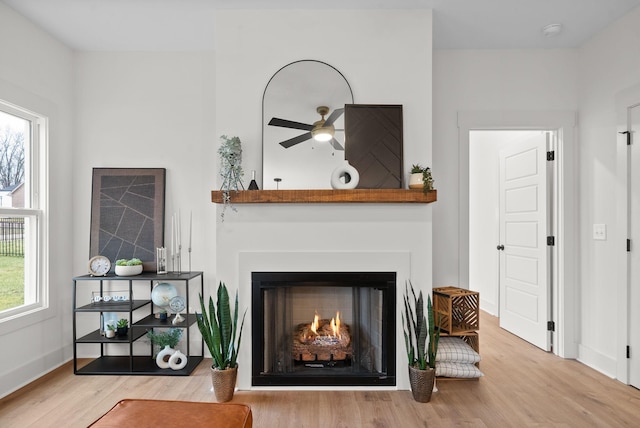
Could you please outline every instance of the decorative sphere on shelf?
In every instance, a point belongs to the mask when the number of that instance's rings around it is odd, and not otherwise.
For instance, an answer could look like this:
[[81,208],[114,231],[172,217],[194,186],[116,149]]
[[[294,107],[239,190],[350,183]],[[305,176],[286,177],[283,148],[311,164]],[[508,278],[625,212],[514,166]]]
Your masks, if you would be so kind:
[[154,304],[159,307],[167,307],[172,299],[178,295],[177,288],[173,284],[167,283],[159,283],[155,285],[151,293],[151,299]]

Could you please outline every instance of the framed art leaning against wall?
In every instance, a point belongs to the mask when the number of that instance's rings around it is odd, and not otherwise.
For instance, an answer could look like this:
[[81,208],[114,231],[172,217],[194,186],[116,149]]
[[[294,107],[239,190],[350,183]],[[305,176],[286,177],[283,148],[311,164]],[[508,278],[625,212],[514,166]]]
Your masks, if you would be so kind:
[[163,246],[164,236],[164,209],[166,170],[162,168],[94,168],[92,180],[90,251],[90,257],[101,255],[108,257],[114,266],[117,259],[139,258],[143,263],[143,271],[156,271],[156,248]]

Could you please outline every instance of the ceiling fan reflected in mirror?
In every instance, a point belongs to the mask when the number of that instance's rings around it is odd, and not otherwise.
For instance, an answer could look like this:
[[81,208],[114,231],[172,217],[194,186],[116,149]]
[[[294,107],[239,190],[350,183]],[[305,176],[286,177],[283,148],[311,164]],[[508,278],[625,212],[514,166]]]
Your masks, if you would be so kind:
[[268,124],[271,126],[275,126],[294,129],[306,130],[307,132],[291,139],[278,143],[285,148],[289,148],[293,146],[308,140],[313,139],[320,142],[329,142],[335,150],[344,150],[344,148],[334,137],[336,129],[333,124],[344,112],[344,108],[334,109],[326,120],[325,117],[329,112],[329,107],[325,106],[318,106],[316,112],[321,115],[321,119],[315,122],[312,125],[273,117]]

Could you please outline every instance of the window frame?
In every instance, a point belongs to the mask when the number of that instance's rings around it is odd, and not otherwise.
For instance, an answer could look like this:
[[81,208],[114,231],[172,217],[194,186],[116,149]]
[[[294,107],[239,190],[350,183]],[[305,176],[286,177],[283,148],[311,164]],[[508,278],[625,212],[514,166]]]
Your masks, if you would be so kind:
[[0,99],[0,111],[27,120],[30,124],[28,142],[25,135],[25,193],[24,208],[10,208],[0,207],[0,216],[21,217],[25,219],[25,230],[30,229],[25,234],[25,262],[24,266],[25,276],[25,301],[30,300],[30,302],[0,312],[0,335],[8,329],[18,328],[22,325],[26,325],[40,321],[51,316],[50,307],[48,276],[48,239],[47,216],[48,200],[47,195],[48,169],[47,147],[48,137],[48,118],[45,116]]

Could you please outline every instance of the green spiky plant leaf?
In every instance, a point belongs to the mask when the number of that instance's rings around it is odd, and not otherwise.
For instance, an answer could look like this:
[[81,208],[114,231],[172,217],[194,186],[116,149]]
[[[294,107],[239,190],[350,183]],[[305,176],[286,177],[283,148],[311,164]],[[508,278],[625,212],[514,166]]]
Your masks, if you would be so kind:
[[440,332],[435,326],[433,308],[430,295],[427,298],[427,315],[424,314],[424,298],[421,290],[417,296],[413,287],[410,281],[405,286],[404,303],[405,309],[402,315],[403,330],[409,365],[414,365],[419,369],[424,370],[428,367],[435,368],[437,350]]
[[208,311],[202,295],[199,295],[200,304],[202,313],[196,313],[196,318],[198,327],[209,350],[213,360],[212,367],[222,370],[236,367],[242,332],[246,314],[246,309],[243,315],[241,324],[238,329],[238,294],[236,291],[233,319],[231,312],[228,291],[224,283],[220,282],[217,292],[217,301],[215,305],[212,297],[209,298],[208,305]]

